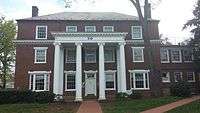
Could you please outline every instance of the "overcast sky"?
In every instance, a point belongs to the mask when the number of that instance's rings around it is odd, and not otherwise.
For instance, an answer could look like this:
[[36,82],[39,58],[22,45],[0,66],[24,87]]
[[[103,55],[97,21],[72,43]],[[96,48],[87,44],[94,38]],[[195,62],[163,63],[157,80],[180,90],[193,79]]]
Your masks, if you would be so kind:
[[[39,15],[51,14],[51,13],[68,11],[91,12],[116,12],[128,14],[137,16],[136,10],[135,9],[129,0],[98,0],[94,3],[90,0],[90,2],[85,2],[85,0],[76,0],[81,2],[75,2],[73,3],[71,8],[65,8],[64,0],[0,0],[0,15],[3,15],[7,17],[5,18],[12,19],[17,19],[21,18],[30,17],[31,15],[31,6],[36,4],[39,8]],[[170,41],[176,44],[192,36],[189,31],[190,30],[186,30],[182,31],[183,24],[188,20],[192,18],[193,17],[192,12],[193,9],[196,2],[196,0],[162,0],[161,4],[156,5],[152,11],[152,17],[155,19],[159,19],[160,21],[159,27],[160,32],[164,37],[168,37]]]

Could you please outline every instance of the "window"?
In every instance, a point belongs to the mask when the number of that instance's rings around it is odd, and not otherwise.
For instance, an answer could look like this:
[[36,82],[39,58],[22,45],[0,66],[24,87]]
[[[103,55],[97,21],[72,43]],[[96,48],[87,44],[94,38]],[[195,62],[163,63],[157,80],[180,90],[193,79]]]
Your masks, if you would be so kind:
[[164,82],[170,82],[170,73],[168,72],[163,72],[162,75],[162,82],[166,83]]
[[114,26],[103,26],[103,32],[114,32]]
[[38,73],[36,74],[30,74],[29,85],[29,89],[33,91],[48,91],[49,89],[49,74],[42,74]]
[[195,82],[195,76],[194,72],[187,72],[187,78],[188,82]]
[[173,63],[180,63],[182,61],[181,56],[181,50],[171,50],[171,59]]
[[67,73],[66,71],[65,78],[65,91],[75,91],[76,87],[75,86],[75,78],[76,74],[75,76],[75,71],[68,71]]
[[85,62],[88,63],[96,63],[96,49],[86,49],[85,52]]
[[174,81],[176,82],[184,80],[183,79],[182,72],[174,72]]
[[192,62],[193,58],[193,55],[191,50],[184,50],[183,52],[183,56],[184,62]]
[[35,61],[33,62],[38,63],[46,63],[46,56],[48,47],[34,47],[35,51]]
[[148,71],[146,70],[135,70],[130,72],[131,74],[131,87],[136,90],[148,90],[149,88],[149,78]]
[[77,26],[66,26],[66,32],[77,32]]
[[96,32],[96,27],[94,26],[85,26],[85,32]]
[[47,39],[47,26],[36,26],[36,39]]
[[67,49],[66,52],[66,62],[69,63],[75,63],[76,61],[76,53],[75,49]]
[[115,90],[115,72],[111,72],[107,71],[106,73],[105,71],[105,77],[106,81],[105,79],[106,83],[105,82],[106,85],[106,90]]
[[161,49],[160,56],[161,54],[160,58],[161,56],[161,63],[169,63],[169,51],[166,49]]
[[132,48],[133,50],[133,62],[144,62],[144,58],[143,51],[144,47],[134,47]]
[[104,55],[105,57],[105,62],[114,62],[115,60],[115,54],[114,49],[105,49]]
[[142,39],[142,27],[140,26],[132,26],[132,39]]

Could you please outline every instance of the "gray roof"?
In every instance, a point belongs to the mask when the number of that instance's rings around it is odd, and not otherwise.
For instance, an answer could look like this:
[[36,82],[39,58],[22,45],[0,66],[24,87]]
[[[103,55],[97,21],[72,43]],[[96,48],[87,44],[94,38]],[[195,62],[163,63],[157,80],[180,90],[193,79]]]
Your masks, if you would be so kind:
[[22,19],[18,19],[21,20],[138,20],[138,17],[130,15],[118,13],[112,12],[63,12],[59,13],[51,14],[48,15],[33,17]]

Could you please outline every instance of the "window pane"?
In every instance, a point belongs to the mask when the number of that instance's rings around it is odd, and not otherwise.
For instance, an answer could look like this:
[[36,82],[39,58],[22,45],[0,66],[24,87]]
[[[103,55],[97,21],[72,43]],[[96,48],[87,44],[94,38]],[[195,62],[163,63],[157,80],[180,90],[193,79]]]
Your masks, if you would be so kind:
[[104,26],[103,28],[103,32],[113,32],[114,31],[114,27],[112,26]]
[[44,75],[35,75],[35,90],[45,90],[44,87],[44,82],[45,84],[44,79]]
[[67,52],[67,56],[66,54],[67,58],[67,62],[75,62],[76,60],[76,51],[73,49],[68,49]]
[[86,50],[85,53],[85,62],[90,63],[95,63],[96,61],[96,50]]
[[142,31],[141,27],[137,26],[133,26],[132,29],[132,38],[135,39],[141,39],[142,37],[141,33],[142,35]]
[[168,55],[168,50],[164,49],[161,49],[161,61],[167,62],[168,60],[169,62]]
[[85,26],[85,32],[96,32],[96,27],[94,26]]
[[135,73],[135,84],[136,86],[134,87],[139,88],[144,88],[144,78],[143,73]]
[[188,81],[195,81],[194,74],[193,72],[189,72],[188,71],[187,76]]
[[67,26],[66,30],[68,30],[65,32],[77,32],[77,26]]
[[183,77],[182,79],[182,73],[180,72],[175,72],[174,74],[174,78],[175,82],[182,81]]
[[180,51],[178,50],[172,50],[171,53],[172,57],[171,55],[172,59],[172,61],[179,61],[177,62],[181,61],[180,56]]
[[41,62],[45,62],[46,57],[45,53],[46,55],[46,48],[45,50],[41,49],[37,49],[39,50],[36,50],[36,62],[41,63]]
[[133,53],[134,57],[134,61],[143,61],[143,51],[142,53],[143,49],[141,48],[134,48],[133,51],[134,55]]
[[169,72],[163,72],[162,75],[162,82],[170,82],[170,76]]
[[105,54],[105,61],[114,61],[114,54],[113,50],[105,50],[104,56]]
[[46,27],[44,26],[38,26],[37,29],[37,38],[42,38],[40,39],[45,38],[46,38]]
[[184,50],[183,53],[184,62],[185,61],[192,61],[192,51],[188,50]]
[[105,75],[106,79],[106,88],[114,88],[114,74],[107,74]]
[[75,89],[75,74],[67,74],[67,79],[66,77],[67,81],[67,89]]

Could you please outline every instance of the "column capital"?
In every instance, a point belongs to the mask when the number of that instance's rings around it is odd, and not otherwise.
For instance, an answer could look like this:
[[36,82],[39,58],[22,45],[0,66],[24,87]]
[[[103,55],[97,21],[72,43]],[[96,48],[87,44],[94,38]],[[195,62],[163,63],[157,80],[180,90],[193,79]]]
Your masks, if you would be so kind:
[[75,44],[76,46],[80,45],[81,47],[82,43],[80,42],[76,42]]
[[54,42],[53,45],[56,46],[60,46],[62,44],[59,42]]
[[122,45],[126,45],[126,43],[124,42],[120,42],[117,44]]
[[103,45],[104,47],[105,43],[105,42],[98,42],[99,47],[101,45]]

